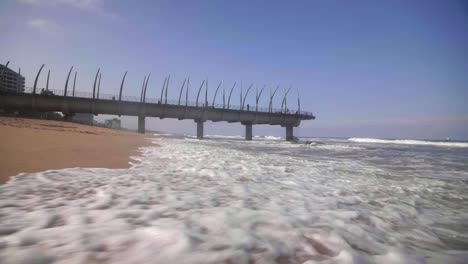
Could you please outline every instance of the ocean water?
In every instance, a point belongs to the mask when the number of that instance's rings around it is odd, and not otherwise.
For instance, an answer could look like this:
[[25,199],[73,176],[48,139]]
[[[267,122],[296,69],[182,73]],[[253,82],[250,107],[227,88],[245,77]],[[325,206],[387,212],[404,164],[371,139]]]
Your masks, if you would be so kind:
[[136,159],[131,169],[90,169],[76,168],[21,175],[0,188],[0,263],[278,263],[468,263],[468,142],[396,141],[369,139],[306,139],[312,144],[293,144],[274,137],[257,137],[248,142],[239,137],[210,136],[201,141],[188,137],[169,137],[153,139],[159,145],[142,148],[143,156]]

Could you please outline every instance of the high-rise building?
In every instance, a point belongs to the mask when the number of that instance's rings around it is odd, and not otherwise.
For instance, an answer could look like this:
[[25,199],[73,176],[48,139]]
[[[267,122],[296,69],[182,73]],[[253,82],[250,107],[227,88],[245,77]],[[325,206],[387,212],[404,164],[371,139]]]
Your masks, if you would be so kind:
[[25,77],[16,72],[1,64],[0,65],[0,90],[2,91],[19,92],[23,92],[25,87]]

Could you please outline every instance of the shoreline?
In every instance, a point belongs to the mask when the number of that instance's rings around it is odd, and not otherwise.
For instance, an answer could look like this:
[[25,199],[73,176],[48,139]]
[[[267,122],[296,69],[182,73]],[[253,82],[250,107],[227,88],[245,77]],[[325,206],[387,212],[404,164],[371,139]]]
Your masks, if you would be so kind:
[[148,139],[152,136],[130,132],[61,121],[5,117],[0,117],[0,137],[3,141],[0,145],[0,185],[5,184],[10,178],[22,173],[34,173],[49,170],[78,167],[89,168],[107,168],[114,169],[131,168],[131,156],[141,156],[139,148],[153,144]]

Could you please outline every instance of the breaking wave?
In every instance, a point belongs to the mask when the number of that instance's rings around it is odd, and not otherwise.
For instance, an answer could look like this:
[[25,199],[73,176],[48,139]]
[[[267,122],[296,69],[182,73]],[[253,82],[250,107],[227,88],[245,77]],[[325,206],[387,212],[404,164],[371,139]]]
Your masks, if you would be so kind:
[[350,141],[362,143],[369,143],[390,144],[415,145],[439,146],[440,147],[459,147],[466,148],[468,147],[468,143],[466,142],[440,142],[434,141],[412,140],[390,140],[371,138],[349,138],[348,140]]
[[282,137],[270,136],[266,135],[268,136],[254,136],[254,138],[258,139],[273,140],[280,140],[284,139]]

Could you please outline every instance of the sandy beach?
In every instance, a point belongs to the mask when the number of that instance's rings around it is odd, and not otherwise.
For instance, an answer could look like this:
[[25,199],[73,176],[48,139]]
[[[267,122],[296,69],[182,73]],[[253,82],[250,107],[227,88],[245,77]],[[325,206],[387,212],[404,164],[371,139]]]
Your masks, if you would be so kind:
[[138,155],[138,148],[150,143],[145,135],[129,132],[59,121],[29,119],[5,117],[0,117],[0,135],[1,139],[0,150],[0,184],[7,182],[10,177],[22,173],[28,173],[54,169],[58,169],[74,167],[129,168],[130,156]]

